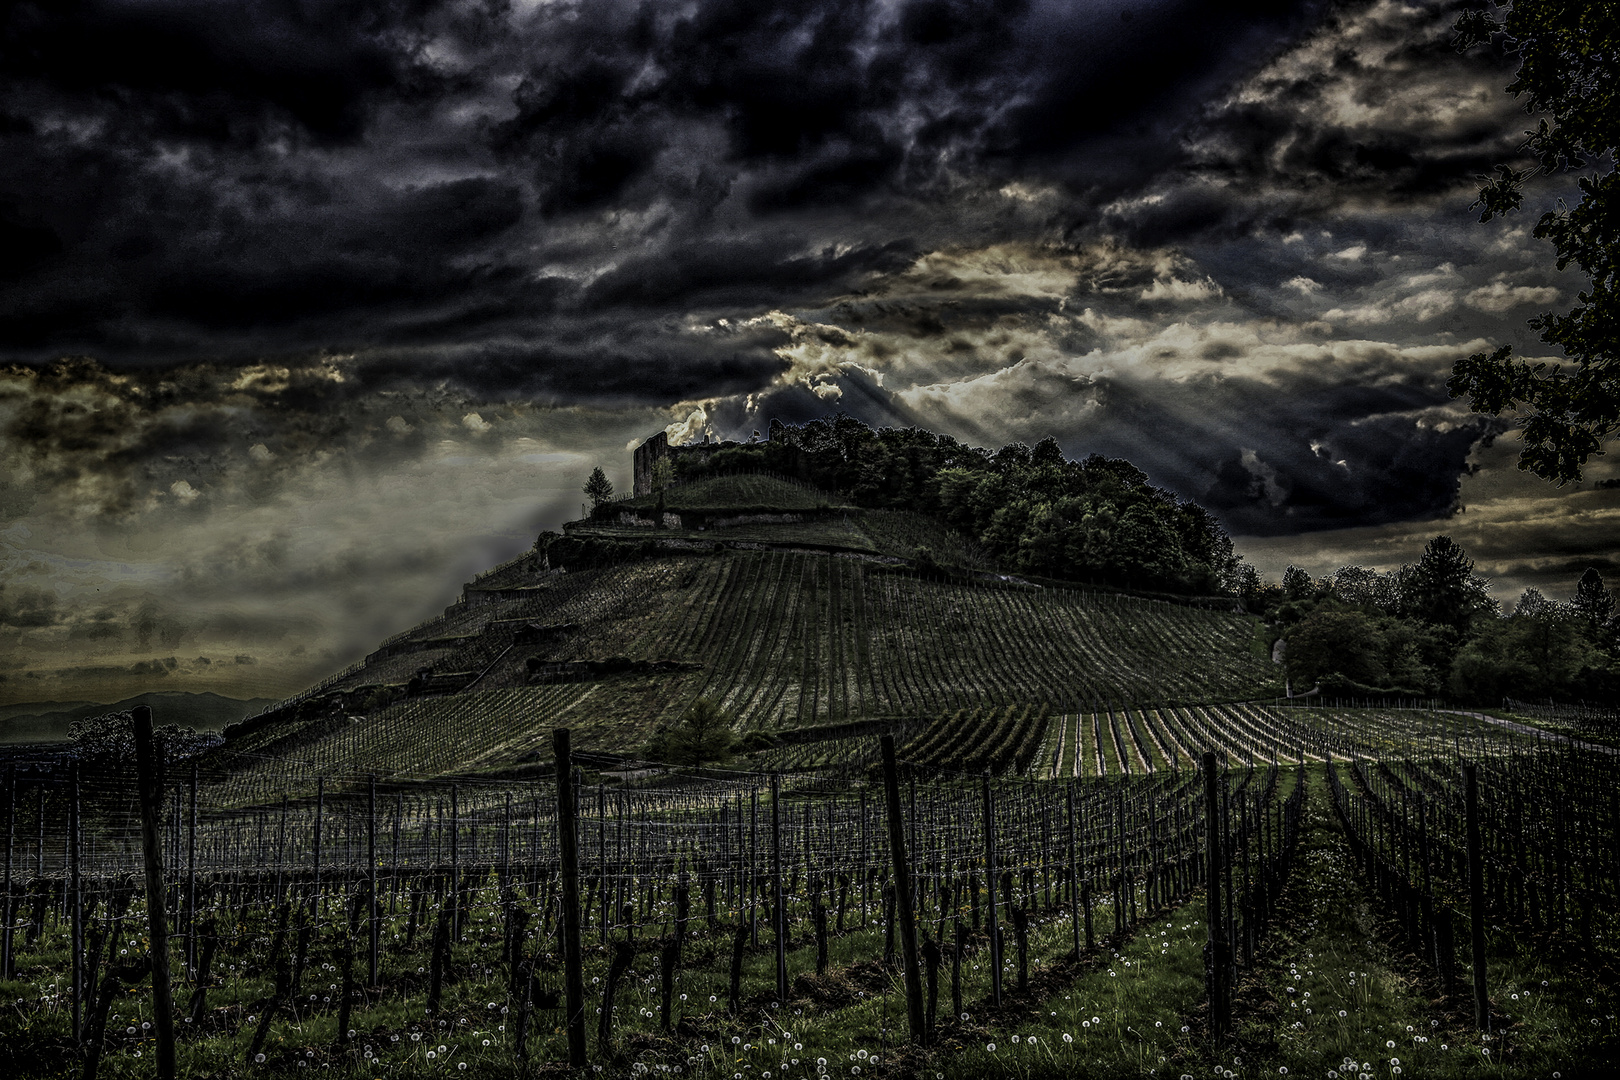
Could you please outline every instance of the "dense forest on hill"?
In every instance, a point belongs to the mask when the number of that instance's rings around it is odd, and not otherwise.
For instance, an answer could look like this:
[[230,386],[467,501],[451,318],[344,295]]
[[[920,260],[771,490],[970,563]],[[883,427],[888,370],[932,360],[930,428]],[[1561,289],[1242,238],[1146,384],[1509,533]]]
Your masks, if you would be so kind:
[[904,510],[932,517],[974,539],[995,562],[1009,570],[1063,580],[1205,595],[1234,594],[1243,582],[1242,564],[1223,528],[1206,510],[1148,482],[1147,475],[1127,461],[1093,455],[1079,462],[1065,459],[1055,439],[1048,438],[1031,447],[1017,442],[994,450],[966,445],[951,437],[919,428],[873,429],[846,414],[797,426],[772,423],[768,442],[726,445],[708,454],[675,454],[674,463],[678,481],[761,469],[796,477],[866,508]]

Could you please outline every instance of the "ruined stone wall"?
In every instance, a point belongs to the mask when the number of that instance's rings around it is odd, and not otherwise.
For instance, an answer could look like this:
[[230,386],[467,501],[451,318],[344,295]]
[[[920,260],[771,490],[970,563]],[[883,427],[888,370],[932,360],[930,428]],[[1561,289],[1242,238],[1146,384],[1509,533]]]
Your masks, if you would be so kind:
[[[713,442],[706,436],[704,442],[681,445],[670,445],[666,432],[659,432],[650,437],[633,451],[633,483],[632,494],[637,497],[653,494],[651,482],[652,470],[657,461],[667,457],[671,459],[684,458],[690,463],[694,460],[701,463],[714,453],[722,449],[746,445],[733,441]],[[781,428],[779,422],[773,422],[772,432]]]
[[668,456],[670,449],[666,432],[660,431],[648,439],[633,451],[633,494],[638,497],[652,494],[651,473],[656,462]]

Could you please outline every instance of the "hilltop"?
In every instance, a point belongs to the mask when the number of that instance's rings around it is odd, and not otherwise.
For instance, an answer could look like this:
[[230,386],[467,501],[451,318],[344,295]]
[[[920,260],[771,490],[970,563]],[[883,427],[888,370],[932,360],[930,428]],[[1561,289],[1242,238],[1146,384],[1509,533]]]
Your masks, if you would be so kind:
[[969,538],[982,557],[1006,570],[1064,580],[1180,594],[1234,595],[1255,579],[1219,523],[1202,507],[1151,484],[1145,473],[1127,461],[1093,454],[1082,460],[1067,460],[1055,440],[1047,437],[1032,447],[1016,442],[991,451],[921,428],[871,429],[847,414],[798,426],[772,422],[769,439],[671,446],[661,432],[636,449],[634,457],[634,493],[638,498],[674,496],[683,484],[729,474],[767,472],[801,481],[826,499],[869,510],[894,510],[920,516]]
[[704,475],[696,469],[678,484],[597,506],[592,514],[538,539],[534,549],[467,582],[458,601],[441,615],[383,642],[360,663],[228,731],[226,752],[253,755],[251,772],[270,782],[286,757],[336,775],[362,770],[422,775],[511,769],[542,754],[551,727],[569,725],[582,752],[633,756],[657,730],[675,723],[700,697],[717,703],[752,746],[838,740],[883,729],[915,730],[961,710],[1018,708],[1054,717],[1106,702],[1192,703],[1236,700],[1276,692],[1275,668],[1257,641],[1256,622],[1228,596],[1168,600],[1011,573],[969,536],[912,509],[862,506],[855,497],[780,474]]

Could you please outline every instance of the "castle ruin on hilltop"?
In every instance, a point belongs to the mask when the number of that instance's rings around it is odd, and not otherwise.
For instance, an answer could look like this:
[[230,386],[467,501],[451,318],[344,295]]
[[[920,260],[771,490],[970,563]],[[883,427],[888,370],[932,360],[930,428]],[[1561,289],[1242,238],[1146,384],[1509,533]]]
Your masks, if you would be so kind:
[[[701,462],[720,450],[758,443],[762,440],[757,430],[746,444],[732,440],[713,441],[706,434],[703,442],[680,445],[670,445],[666,431],[658,431],[633,450],[633,496],[652,495],[652,471],[657,462],[664,459],[696,461]],[[772,419],[770,426],[770,440],[777,440],[785,429],[780,421]]]

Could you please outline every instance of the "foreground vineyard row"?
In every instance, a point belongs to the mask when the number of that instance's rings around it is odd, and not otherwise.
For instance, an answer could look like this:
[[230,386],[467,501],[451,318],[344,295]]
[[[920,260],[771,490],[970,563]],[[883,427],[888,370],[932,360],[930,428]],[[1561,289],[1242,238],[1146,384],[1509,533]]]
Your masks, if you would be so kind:
[[[1254,1011],[1253,980],[1275,978],[1267,929],[1280,919],[1311,933],[1288,899],[1309,789],[1334,796],[1354,860],[1307,871],[1342,893],[1359,878],[1419,959],[1434,955],[1429,911],[1451,911],[1450,995],[1434,970],[1436,1000],[1464,1000],[1474,970],[1521,981],[1530,970],[1509,934],[1471,942],[1469,900],[1457,884],[1469,863],[1462,813],[1464,765],[1477,770],[1489,920],[1521,918],[1564,956],[1566,983],[1613,964],[1617,770],[1611,758],[1541,750],[1436,713],[1384,716],[1429,755],[1307,764],[1170,767],[1105,778],[968,777],[920,767],[901,777],[898,793],[932,1050],[908,1046],[898,896],[883,799],[869,779],[742,773],[586,785],[575,792],[589,1061],[617,1068],[765,1078],[1003,1072],[1058,1076],[1101,1063],[1122,1076],[1208,1069],[1214,1035],[1241,1040],[1271,1013]],[[465,1063],[474,1075],[508,1075],[520,1061],[566,1060],[562,880],[555,784],[549,779],[316,787],[318,796],[245,808],[207,801],[230,783],[201,771],[176,775],[165,800],[164,851],[182,1055],[198,1072],[245,1076],[323,1066],[409,1076]],[[76,807],[71,769],[9,776],[2,984],[14,1007],[0,1023],[0,1045],[32,1054],[42,1073],[95,1058],[104,1076],[137,1076],[153,1049],[138,851],[125,779],[80,766]],[[1329,956],[1301,953],[1289,986],[1277,985],[1292,1039],[1367,1049],[1344,1019],[1370,1007],[1352,960],[1344,991],[1333,988]],[[1594,1061],[1613,1048],[1612,991],[1555,1042]],[[1445,1071],[1459,1021],[1440,1014],[1441,1039],[1389,1030],[1399,1055]],[[1114,713],[1116,753],[1127,738],[1157,745],[1146,719]],[[1530,1054],[1523,1031],[1470,1049]],[[1496,1024],[1534,1021],[1502,992]],[[1028,731],[1026,711],[999,711],[994,724]]]
[[[195,814],[190,781],[168,835],[169,903],[177,914],[173,957],[191,991],[185,1030],[235,1042],[240,1064],[300,1065],[297,1054],[266,1058],[291,1030],[335,1023],[330,1050],[355,1059],[355,1031],[387,1030],[377,1017],[425,1010],[432,1038],[459,981],[502,986],[481,1017],[505,1055],[564,1056],[557,1021],[536,1015],[558,1007],[563,950],[561,825],[540,800],[523,809],[506,792],[449,790],[448,816],[435,804],[419,825],[386,820],[373,793],[364,800],[364,845],[354,843],[357,804],[320,800],[302,822],[281,807],[274,827]],[[689,1029],[693,1015],[767,1016],[792,1002],[795,1015],[841,1013],[852,979],[887,993],[897,954],[897,872],[882,812],[866,792],[781,790],[716,784],[633,792],[581,791],[578,854],[585,868],[579,913],[597,1007],[594,1058],[613,1062],[654,1033]],[[1181,906],[1224,856],[1240,876],[1214,914],[1238,948],[1223,954],[1232,966],[1248,958],[1284,880],[1297,829],[1302,779],[1269,766],[1225,773],[1169,775],[1114,785],[907,782],[902,832],[913,863],[912,913],[920,929],[930,1027],[956,1029],[975,1009],[998,1009],[1005,994],[1025,993],[1059,929],[1071,942],[1069,965],[1100,959],[1099,942],[1121,942],[1145,920]],[[151,1042],[149,1011],[131,1031],[125,989],[143,979],[143,909],[101,805],[87,814],[82,773],[45,799],[45,782],[9,801],[11,833],[30,824],[44,839],[31,855],[46,872],[7,892],[0,975],[28,979],[67,959],[56,993],[21,1002],[22,1024],[66,1026],[57,1047],[125,1063]],[[659,1011],[639,1006],[633,1019],[614,1005],[633,969],[656,956]],[[66,832],[52,836],[22,808],[53,809],[63,795],[73,799]],[[750,986],[744,970],[774,969],[775,994]],[[58,878],[45,856],[59,844],[66,857]],[[842,981],[827,981],[837,953],[846,960]],[[691,993],[708,989],[708,1010]]]
[[1393,911],[1408,945],[1449,993],[1456,983],[1456,931],[1474,905],[1495,923],[1539,940],[1544,953],[1620,971],[1620,789],[1613,757],[1543,750],[1465,764],[1443,758],[1348,763],[1344,768],[1329,766],[1327,774],[1335,809],[1366,872]]

